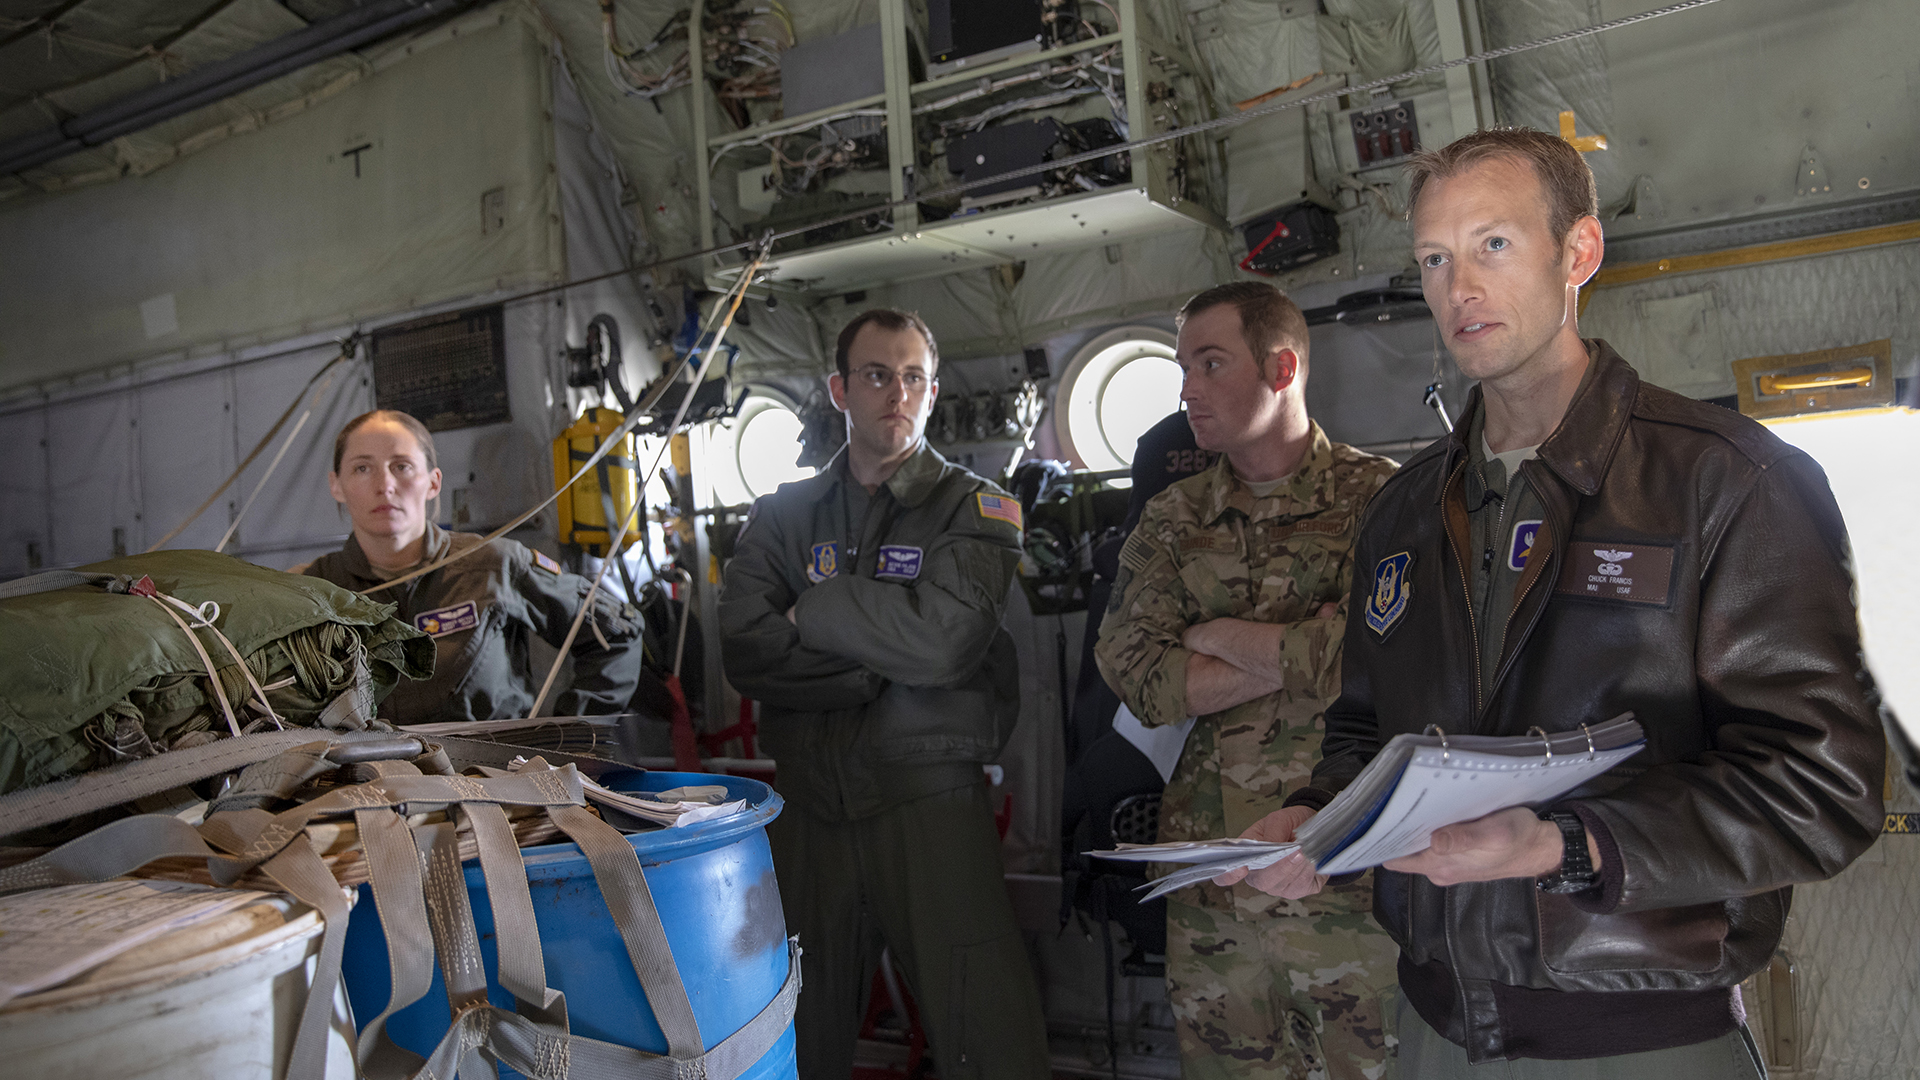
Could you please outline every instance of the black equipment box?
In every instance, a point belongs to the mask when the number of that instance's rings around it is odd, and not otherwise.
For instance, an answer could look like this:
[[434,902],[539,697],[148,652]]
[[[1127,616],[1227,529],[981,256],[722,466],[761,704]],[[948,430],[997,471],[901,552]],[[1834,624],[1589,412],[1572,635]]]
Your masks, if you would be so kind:
[[[1004,124],[949,138],[947,146],[948,169],[965,183],[1044,163],[1052,149],[1063,137],[1062,125],[1051,117]],[[963,195],[973,198],[1040,185],[1044,174],[1036,172],[977,188],[968,189]]]
[[1239,263],[1240,269],[1263,274],[1271,274],[1294,268],[1337,253],[1340,249],[1338,224],[1334,214],[1316,203],[1302,201],[1282,207],[1254,219],[1241,226],[1249,254]]
[[961,62],[977,56],[980,64],[999,57],[984,54],[1008,55],[1039,48],[1043,30],[1041,0],[928,0],[928,48],[931,54],[932,73],[939,74],[969,66]]

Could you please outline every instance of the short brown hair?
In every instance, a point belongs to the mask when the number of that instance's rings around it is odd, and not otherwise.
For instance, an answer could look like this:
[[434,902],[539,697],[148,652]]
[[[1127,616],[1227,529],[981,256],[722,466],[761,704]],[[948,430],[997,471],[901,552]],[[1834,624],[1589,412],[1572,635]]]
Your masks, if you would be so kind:
[[934,337],[929,327],[917,313],[888,308],[874,308],[861,312],[846,324],[838,335],[835,359],[837,371],[844,380],[849,376],[849,350],[860,329],[870,323],[890,332],[914,331],[920,335],[927,347],[930,377],[937,371],[938,353]]
[[1294,301],[1274,285],[1258,281],[1237,281],[1211,287],[1192,297],[1176,315],[1176,328],[1181,327],[1190,318],[1214,307],[1232,305],[1238,310],[1242,324],[1242,333],[1262,374],[1266,373],[1265,359],[1277,346],[1293,347],[1304,359],[1309,350],[1309,332],[1303,313]]
[[1486,161],[1503,158],[1529,164],[1540,181],[1547,200],[1548,223],[1553,235],[1564,243],[1574,224],[1583,217],[1598,215],[1597,190],[1593,174],[1580,151],[1559,136],[1524,127],[1499,127],[1472,133],[1438,149],[1418,151],[1407,164],[1410,186],[1408,202],[1408,218],[1428,181],[1450,178]]
[[341,465],[349,436],[367,423],[378,420],[388,421],[398,425],[412,434],[423,455],[428,471],[437,469],[437,457],[431,434],[421,422],[407,413],[395,410],[376,409],[358,416],[347,422],[336,436],[333,449],[332,470],[336,475]]

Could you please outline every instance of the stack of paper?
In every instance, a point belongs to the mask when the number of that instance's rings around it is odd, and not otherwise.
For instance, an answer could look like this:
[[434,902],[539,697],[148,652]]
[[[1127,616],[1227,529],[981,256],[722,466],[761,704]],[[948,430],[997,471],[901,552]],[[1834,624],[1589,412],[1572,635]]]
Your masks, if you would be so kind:
[[1644,731],[1629,712],[1602,724],[1552,735],[1496,736],[1396,735],[1331,803],[1302,826],[1293,845],[1241,840],[1132,846],[1100,855],[1109,859],[1193,864],[1155,883],[1147,899],[1236,868],[1260,869],[1299,849],[1322,874],[1351,873],[1427,849],[1433,830],[1516,806],[1545,804],[1602,774],[1645,747]]
[[1261,869],[1300,849],[1299,843],[1272,843],[1242,838],[1148,845],[1121,844],[1116,851],[1095,853],[1109,860],[1189,864],[1151,883],[1151,890],[1141,902],[1146,902],[1179,888],[1204,881],[1236,868]]

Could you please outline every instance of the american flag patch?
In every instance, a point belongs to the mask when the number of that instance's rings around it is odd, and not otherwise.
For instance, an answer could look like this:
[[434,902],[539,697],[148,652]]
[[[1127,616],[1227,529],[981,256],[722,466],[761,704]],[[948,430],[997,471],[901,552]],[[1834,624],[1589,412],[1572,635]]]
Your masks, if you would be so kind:
[[1020,504],[1010,497],[993,495],[985,493],[976,493],[976,499],[978,512],[982,518],[998,520],[1008,523],[1017,529],[1023,529],[1023,518]]

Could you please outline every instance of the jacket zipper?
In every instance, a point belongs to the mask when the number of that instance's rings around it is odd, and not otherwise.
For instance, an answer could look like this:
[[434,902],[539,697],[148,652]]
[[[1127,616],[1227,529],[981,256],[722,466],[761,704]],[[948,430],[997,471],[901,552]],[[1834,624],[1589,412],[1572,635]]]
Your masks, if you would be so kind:
[[[1475,707],[1471,719],[1477,719],[1482,709],[1482,693],[1479,663],[1481,648],[1478,636],[1470,579],[1462,554],[1453,540],[1450,528],[1446,524],[1445,517],[1446,511],[1443,505],[1443,532],[1446,536],[1449,549],[1453,551],[1454,559],[1463,587],[1472,647],[1470,670],[1473,679]],[[1455,469],[1446,486],[1446,490],[1451,490],[1454,479],[1466,466],[1464,461]]]

